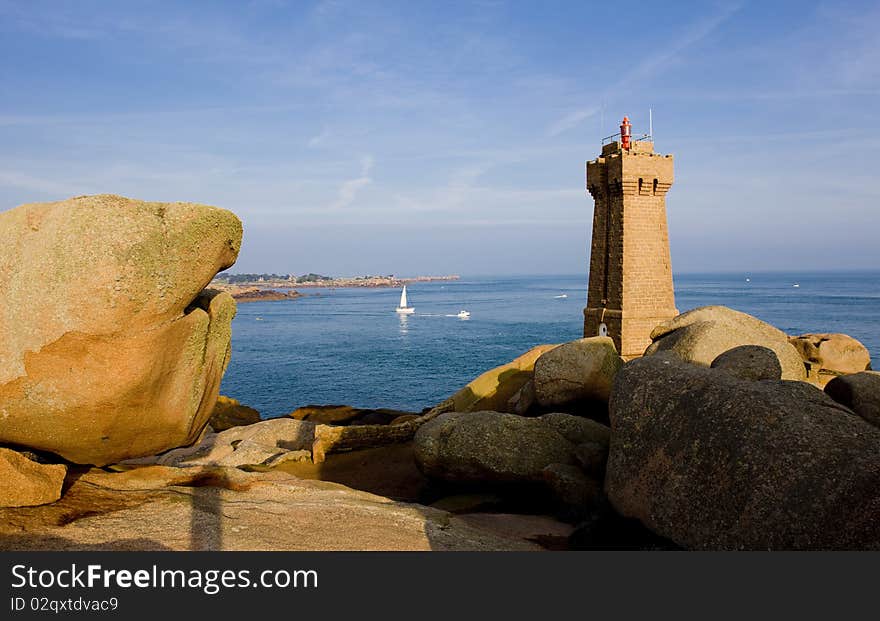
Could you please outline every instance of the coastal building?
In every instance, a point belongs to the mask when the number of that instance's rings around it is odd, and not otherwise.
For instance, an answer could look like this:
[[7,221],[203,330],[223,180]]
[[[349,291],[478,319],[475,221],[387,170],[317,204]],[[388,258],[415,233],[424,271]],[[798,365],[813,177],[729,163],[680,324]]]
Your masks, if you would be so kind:
[[584,310],[584,336],[608,335],[613,339],[621,355],[625,357],[641,356],[650,342],[650,333],[656,325],[679,314],[675,307],[665,200],[666,194],[673,182],[673,156],[654,153],[653,137],[647,135],[633,141],[630,122],[625,116],[619,133],[605,139],[612,141],[602,145],[601,156],[586,163],[586,185],[595,202],[594,206],[587,306]]

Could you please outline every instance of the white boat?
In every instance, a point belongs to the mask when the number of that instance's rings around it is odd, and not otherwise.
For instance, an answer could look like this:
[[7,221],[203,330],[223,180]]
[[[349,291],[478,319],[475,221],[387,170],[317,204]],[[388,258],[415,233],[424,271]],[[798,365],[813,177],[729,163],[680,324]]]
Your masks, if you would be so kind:
[[462,310],[455,316],[459,318],[465,319],[470,317],[470,313],[466,310]]
[[797,283],[796,283],[792,285],[794,288],[798,288],[801,286]]
[[407,305],[406,285],[402,290],[399,304],[397,308],[395,309],[397,313],[402,314],[410,314],[414,313],[415,308]]
[[562,295],[557,295],[553,297],[556,299],[563,299],[567,298],[567,294],[560,294]]

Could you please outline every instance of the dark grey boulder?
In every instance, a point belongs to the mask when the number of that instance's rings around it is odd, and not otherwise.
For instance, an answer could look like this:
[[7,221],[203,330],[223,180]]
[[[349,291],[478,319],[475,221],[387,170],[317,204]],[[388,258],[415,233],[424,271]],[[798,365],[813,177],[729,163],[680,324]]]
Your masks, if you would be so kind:
[[453,412],[443,414],[421,426],[414,437],[414,454],[418,467],[428,477],[448,481],[466,482],[543,481],[543,468],[554,463],[573,464],[575,444],[566,439],[554,426],[541,419],[489,411],[461,413]]
[[880,549],[880,431],[808,383],[788,381],[744,381],[726,373],[689,364],[674,355],[660,354],[629,362],[617,373],[610,401],[611,443],[604,488],[611,502],[623,516],[636,518],[656,533],[691,549]]
[[610,431],[609,427],[591,419],[562,413],[549,413],[538,417],[541,422],[553,429],[573,444],[578,445],[587,442],[594,442],[607,447],[610,441]]
[[575,453],[575,457],[582,470],[589,475],[597,477],[601,479],[604,478],[608,456],[608,445],[595,442],[585,442],[576,446]]
[[825,392],[835,401],[847,407],[868,422],[875,426],[880,428],[880,372],[866,371],[837,377],[831,380],[825,387]]
[[599,502],[603,496],[601,482],[587,475],[577,466],[557,463],[548,465],[543,471],[544,479],[558,501],[564,505],[582,510]]
[[710,366],[714,369],[721,369],[741,379],[754,381],[761,380],[780,380],[782,375],[782,368],[775,352],[767,347],[755,345],[742,345],[731,349],[723,353],[713,360]]
[[534,370],[534,391],[537,402],[544,407],[554,407],[581,400],[596,400],[607,402],[614,376],[623,363],[611,338],[598,336],[575,340],[561,345],[543,354],[536,360]]

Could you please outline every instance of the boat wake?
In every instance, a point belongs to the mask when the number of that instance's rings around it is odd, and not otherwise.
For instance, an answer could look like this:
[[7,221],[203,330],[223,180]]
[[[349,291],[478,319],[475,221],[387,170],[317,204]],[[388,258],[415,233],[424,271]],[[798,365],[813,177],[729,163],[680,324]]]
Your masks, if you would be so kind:
[[427,313],[418,313],[417,316],[420,317],[436,317],[455,318],[459,318],[464,319],[469,318],[470,314],[464,315],[462,313],[454,314],[449,314]]

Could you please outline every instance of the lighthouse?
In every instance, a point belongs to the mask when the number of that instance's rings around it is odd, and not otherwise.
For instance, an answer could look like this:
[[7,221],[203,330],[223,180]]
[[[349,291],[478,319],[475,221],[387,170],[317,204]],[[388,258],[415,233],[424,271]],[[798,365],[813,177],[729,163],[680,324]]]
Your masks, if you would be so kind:
[[586,187],[594,201],[594,206],[587,306],[584,310],[584,336],[608,335],[612,338],[620,354],[626,358],[641,356],[651,342],[650,335],[654,327],[678,314],[675,306],[666,212],[666,195],[673,182],[673,156],[654,153],[653,137],[647,136],[633,141],[630,120],[624,117],[619,134],[609,137],[612,141],[602,145],[600,157],[586,163]]

